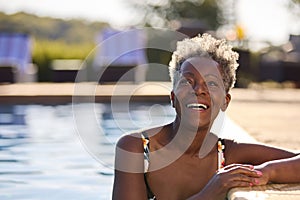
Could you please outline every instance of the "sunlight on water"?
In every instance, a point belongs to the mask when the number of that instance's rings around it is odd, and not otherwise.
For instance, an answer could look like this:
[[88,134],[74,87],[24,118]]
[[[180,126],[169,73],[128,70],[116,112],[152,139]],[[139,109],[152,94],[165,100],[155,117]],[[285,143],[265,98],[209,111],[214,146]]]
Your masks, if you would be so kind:
[[[104,165],[93,158],[81,142],[78,135],[73,117],[72,105],[57,105],[53,106],[39,105],[0,105],[0,189],[1,187],[0,199],[13,200],[29,199],[35,200],[86,199],[111,199],[111,194],[113,179],[113,170],[104,166]],[[126,132],[152,126],[170,121],[174,118],[174,112],[169,105],[159,105],[135,104],[124,110],[124,104],[117,105],[118,109],[113,112],[110,105],[102,104],[96,104],[94,112],[99,125],[104,131],[105,136],[107,140],[104,142],[98,141],[101,157],[105,163],[113,164],[114,152],[110,151],[119,137]]]

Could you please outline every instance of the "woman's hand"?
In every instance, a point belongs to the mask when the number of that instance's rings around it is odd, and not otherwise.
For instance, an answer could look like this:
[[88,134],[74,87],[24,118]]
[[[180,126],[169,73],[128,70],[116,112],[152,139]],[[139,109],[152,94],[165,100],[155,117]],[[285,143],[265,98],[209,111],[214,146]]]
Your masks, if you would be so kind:
[[266,165],[262,164],[262,165],[255,166],[254,169],[257,171],[261,172],[261,175],[258,179],[257,177],[256,185],[264,185],[268,184],[268,183],[270,180],[270,174],[269,170],[268,170]]
[[261,171],[264,174],[257,180],[259,181],[258,185],[263,185],[269,183],[267,182],[280,183],[299,183],[300,181],[300,177],[299,173],[300,167],[300,155],[298,155],[293,157],[284,159],[273,160],[262,164],[257,166],[255,166],[255,170]]
[[264,184],[262,172],[255,170],[253,166],[251,165],[235,164],[231,164],[217,171],[217,172],[212,178],[201,192],[190,199],[225,199],[227,193],[229,189],[236,187],[248,187],[256,185]]

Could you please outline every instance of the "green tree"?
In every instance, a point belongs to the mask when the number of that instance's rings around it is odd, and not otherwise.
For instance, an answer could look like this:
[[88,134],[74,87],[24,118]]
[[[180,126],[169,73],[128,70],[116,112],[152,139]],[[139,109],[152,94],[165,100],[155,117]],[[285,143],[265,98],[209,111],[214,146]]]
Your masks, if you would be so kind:
[[288,5],[288,6],[290,10],[295,16],[296,17],[300,17],[300,0],[289,0]]
[[157,27],[172,27],[173,21],[179,21],[185,19],[195,19],[201,21],[210,29],[216,29],[225,22],[224,17],[224,13],[222,7],[224,1],[218,0],[158,0],[152,1],[150,0],[145,2],[145,1],[132,0],[131,3],[134,8],[143,16],[140,24],[148,26]]
[[38,17],[38,16],[21,12],[9,15],[0,12],[0,32],[17,32],[28,33],[33,37],[38,40],[43,40],[56,41],[58,40],[63,41],[68,44],[73,44],[94,43],[94,39],[96,34],[105,26],[107,26],[107,24],[103,22],[88,22],[84,20],[80,19],[65,20],[61,19],[46,17]]

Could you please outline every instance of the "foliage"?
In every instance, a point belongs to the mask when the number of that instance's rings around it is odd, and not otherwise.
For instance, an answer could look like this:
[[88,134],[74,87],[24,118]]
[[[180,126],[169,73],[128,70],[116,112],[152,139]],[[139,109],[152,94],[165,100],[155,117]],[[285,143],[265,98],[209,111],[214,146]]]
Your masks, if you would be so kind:
[[144,15],[142,23],[143,23],[149,26],[155,26],[168,27],[172,26],[172,21],[176,20],[189,19],[196,19],[203,22],[210,29],[216,29],[222,22],[222,13],[220,9],[220,4],[219,0],[166,0],[146,1],[146,4],[144,1],[130,0],[133,7]]
[[0,12],[0,32],[17,32],[29,34],[33,39],[32,58],[33,62],[38,66],[38,75],[39,81],[51,81],[51,61],[54,59],[84,59],[94,47],[95,35],[107,24],[99,22],[89,22],[77,19],[69,20],[58,19],[47,17],[39,17],[31,14],[27,14],[22,12],[10,15],[5,14]]
[[290,0],[288,3],[288,7],[292,13],[293,15],[294,13],[295,17],[299,17],[300,15],[300,0]]
[[107,25],[105,23],[95,22],[93,23],[78,19],[68,20],[59,19],[47,17],[38,17],[38,16],[21,12],[15,14],[7,15],[0,12],[0,32],[17,32],[28,33],[36,39],[49,40],[61,40],[67,43],[89,43],[94,41],[95,34],[102,28]]
[[92,43],[76,44],[68,44],[61,40],[54,41],[44,40],[37,40],[34,42],[33,55],[33,63],[36,63],[39,67],[38,75],[39,79],[39,81],[50,81],[51,77],[51,61],[55,59],[85,59],[92,50],[94,48],[94,44]]

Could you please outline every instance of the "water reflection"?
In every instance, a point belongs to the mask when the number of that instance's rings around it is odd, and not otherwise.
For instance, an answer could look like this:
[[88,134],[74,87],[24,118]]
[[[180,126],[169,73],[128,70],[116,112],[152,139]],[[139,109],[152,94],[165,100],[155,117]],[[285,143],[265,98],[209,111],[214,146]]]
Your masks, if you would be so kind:
[[[68,199],[110,199],[112,184],[112,170],[101,163],[97,162],[84,148],[77,134],[74,122],[72,110],[72,105],[58,105],[54,106],[38,105],[0,105],[0,189],[1,187],[0,199],[47,199],[51,200]],[[115,143],[120,136],[126,132],[165,122],[165,120],[172,120],[173,116],[172,110],[166,110],[165,108],[170,106],[164,106],[164,119],[162,119],[161,106],[155,105],[136,104],[125,110],[123,104],[117,105],[118,110],[113,110],[110,104],[99,104],[95,106],[95,114],[107,140],[103,141],[97,141],[99,146],[101,158],[106,163],[112,164],[114,155],[113,149]],[[84,104],[81,108],[85,109]]]
[[12,105],[4,105],[6,106],[0,105],[0,125],[7,125],[11,124],[20,125],[25,125],[25,118],[24,120],[25,110],[26,109],[24,106]]

